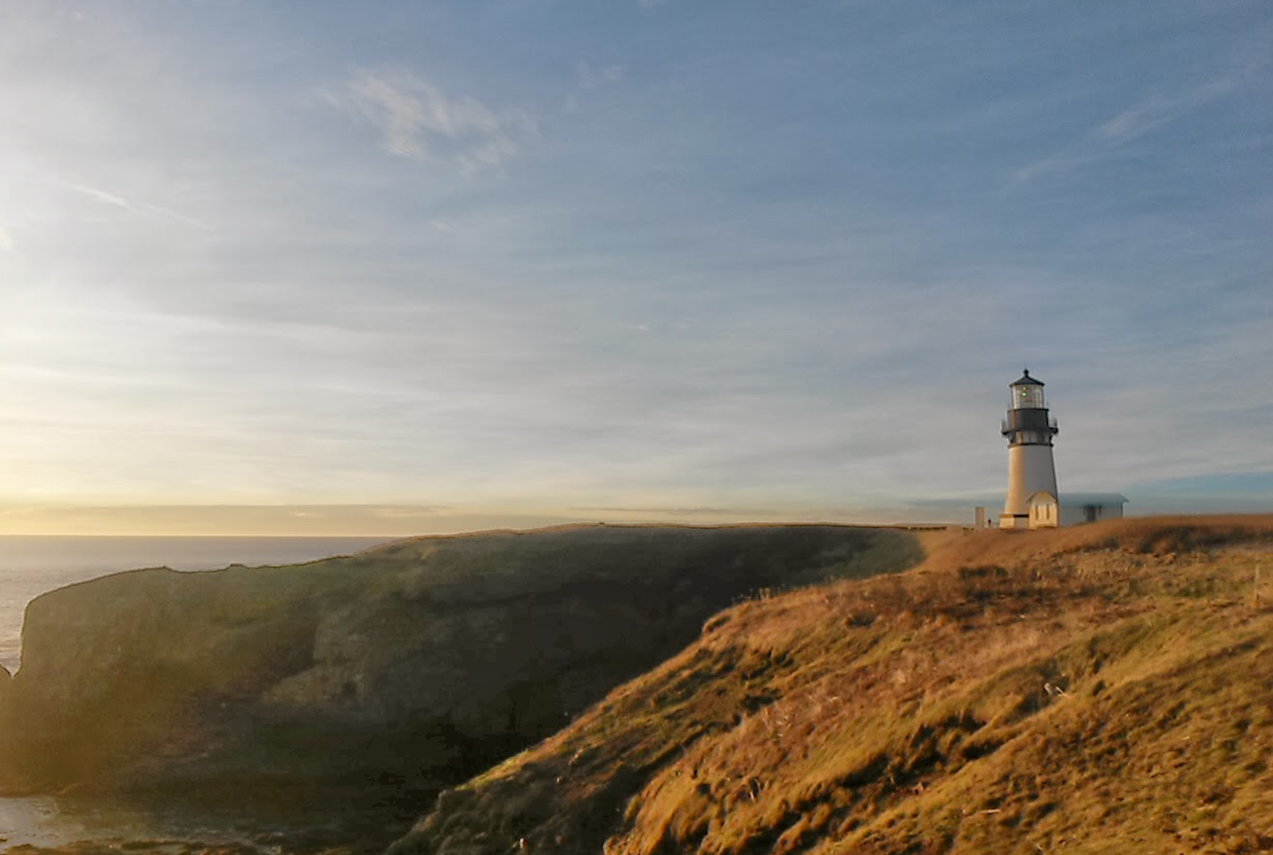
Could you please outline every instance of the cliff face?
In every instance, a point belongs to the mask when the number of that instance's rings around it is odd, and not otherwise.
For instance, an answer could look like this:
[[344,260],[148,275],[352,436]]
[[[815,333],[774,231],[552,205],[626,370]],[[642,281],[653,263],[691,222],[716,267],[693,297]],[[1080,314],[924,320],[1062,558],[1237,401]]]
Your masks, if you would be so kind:
[[438,798],[435,809],[391,850],[392,855],[495,855],[518,849],[539,853],[618,855],[827,853],[1273,852],[1273,582],[1256,589],[1257,570],[1273,560],[1273,518],[1123,520],[1049,532],[931,536],[929,558],[900,576],[838,583],[735,606],[712,620],[699,640],[661,667],[617,689],[560,733]]
[[242,568],[194,574],[155,569],[130,572],[54,591],[32,602],[26,615],[22,669],[0,693],[0,782],[12,791],[84,787],[251,787],[322,783],[427,791],[456,781],[561,728],[612,687],[661,661],[694,639],[709,615],[756,590],[901,569],[920,557],[914,537],[904,532],[838,527],[747,527],[712,529],[596,526],[400,542],[355,556],[290,567]]

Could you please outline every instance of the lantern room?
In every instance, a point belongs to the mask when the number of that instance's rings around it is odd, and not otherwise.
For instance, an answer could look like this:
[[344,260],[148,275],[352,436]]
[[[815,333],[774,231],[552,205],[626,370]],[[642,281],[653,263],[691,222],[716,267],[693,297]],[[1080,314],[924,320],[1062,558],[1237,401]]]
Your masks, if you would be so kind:
[[1028,369],[1024,371],[1023,376],[1010,385],[1012,394],[1011,409],[1046,409],[1044,397],[1043,383],[1030,376]]

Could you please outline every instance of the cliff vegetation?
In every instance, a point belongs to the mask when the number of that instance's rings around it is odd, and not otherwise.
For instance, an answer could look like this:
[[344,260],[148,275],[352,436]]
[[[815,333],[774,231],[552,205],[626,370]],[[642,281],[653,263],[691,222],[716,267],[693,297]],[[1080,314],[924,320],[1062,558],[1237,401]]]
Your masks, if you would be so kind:
[[23,631],[23,666],[0,693],[0,784],[9,792],[153,790],[169,797],[273,799],[286,805],[333,793],[339,803],[400,804],[418,812],[425,799],[559,729],[614,687],[673,655],[693,640],[711,614],[756,592],[905,568],[922,556],[913,534],[833,525],[723,528],[595,526],[407,540],[348,557],[286,567],[233,567],[210,573],[179,573],[160,568],[124,573],[51,592],[30,603]]
[[709,621],[701,638],[651,672],[618,688],[562,731],[439,797],[433,810],[391,850],[396,855],[494,855],[511,851],[618,855],[832,853],[1255,853],[1273,849],[1273,517],[1120,520],[1052,532],[929,534],[927,560],[906,574],[835,583],[737,604]]

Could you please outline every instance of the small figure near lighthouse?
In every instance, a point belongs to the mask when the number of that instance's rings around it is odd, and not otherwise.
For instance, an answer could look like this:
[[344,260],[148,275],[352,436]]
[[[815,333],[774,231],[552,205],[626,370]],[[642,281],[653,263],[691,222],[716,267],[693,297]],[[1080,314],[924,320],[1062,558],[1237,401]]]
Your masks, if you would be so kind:
[[1028,368],[1019,379],[1010,384],[1012,399],[1001,432],[1009,441],[1009,479],[1004,511],[999,518],[999,528],[1005,530],[1056,527],[1059,521],[1059,505],[1052,442],[1059,429],[1055,420],[1049,417],[1045,402],[1042,382],[1030,376]]

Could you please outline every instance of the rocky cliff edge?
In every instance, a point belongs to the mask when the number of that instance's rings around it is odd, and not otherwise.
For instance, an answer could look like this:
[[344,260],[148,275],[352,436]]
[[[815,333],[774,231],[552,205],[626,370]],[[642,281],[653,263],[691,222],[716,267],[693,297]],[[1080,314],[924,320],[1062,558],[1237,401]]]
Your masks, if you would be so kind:
[[31,603],[25,616],[22,669],[0,689],[0,782],[9,792],[147,788],[169,791],[281,792],[292,786],[347,786],[354,792],[390,791],[410,800],[462,779],[559,729],[612,688],[672,655],[694,639],[712,613],[758,591],[902,569],[921,557],[914,536],[907,532],[836,526],[773,526],[712,528],[589,526],[403,541],[353,556],[287,567],[235,567],[201,574],[147,568],[52,591]]

